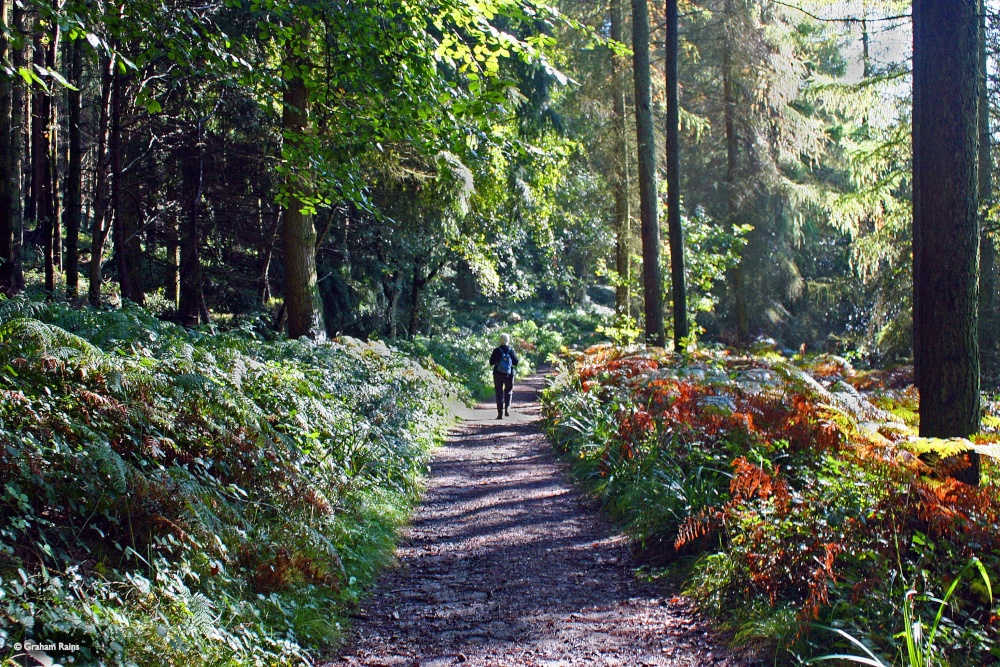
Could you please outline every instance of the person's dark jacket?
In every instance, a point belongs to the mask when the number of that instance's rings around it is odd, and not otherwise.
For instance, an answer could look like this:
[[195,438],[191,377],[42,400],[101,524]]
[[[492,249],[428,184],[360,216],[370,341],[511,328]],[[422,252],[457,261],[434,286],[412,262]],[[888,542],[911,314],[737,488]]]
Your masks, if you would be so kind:
[[505,351],[510,354],[512,362],[512,370],[518,365],[518,358],[512,349],[505,344],[494,349],[491,355],[489,363],[496,373],[496,367],[500,360],[503,352]]

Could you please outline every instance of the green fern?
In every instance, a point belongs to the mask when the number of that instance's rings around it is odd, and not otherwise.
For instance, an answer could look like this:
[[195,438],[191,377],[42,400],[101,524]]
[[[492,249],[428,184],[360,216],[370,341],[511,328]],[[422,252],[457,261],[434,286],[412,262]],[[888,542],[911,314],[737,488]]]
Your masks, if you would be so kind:
[[[427,449],[446,425],[441,401],[456,389],[385,346],[267,342],[248,329],[212,336],[160,322],[140,309],[74,311],[62,305],[0,300],[0,369],[0,389],[19,399],[0,402],[0,468],[15,471],[0,493],[0,548],[32,558],[0,563],[0,587],[12,574],[22,583],[17,604],[32,604],[37,611],[30,629],[0,609],[0,631],[13,635],[59,627],[89,646],[102,647],[100,659],[113,662],[122,655],[107,647],[119,645],[135,664],[191,663],[192,647],[204,647],[199,664],[281,664],[306,661],[304,642],[331,642],[340,634],[336,609],[353,600],[391,555],[395,529],[414,500]],[[71,572],[81,558],[89,564],[85,574],[75,574],[73,595],[58,593],[42,581],[41,570]],[[284,560],[272,582],[258,579],[280,555]],[[326,572],[338,585],[309,583]]]

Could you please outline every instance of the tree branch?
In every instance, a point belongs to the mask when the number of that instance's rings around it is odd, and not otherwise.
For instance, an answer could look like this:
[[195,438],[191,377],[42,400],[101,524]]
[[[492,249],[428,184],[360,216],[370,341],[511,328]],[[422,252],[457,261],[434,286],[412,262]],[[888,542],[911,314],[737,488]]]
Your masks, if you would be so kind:
[[796,5],[787,3],[780,0],[770,0],[776,4],[796,10],[806,15],[815,20],[823,22],[848,23],[858,23],[873,22],[892,21],[911,18],[912,14],[903,14],[887,17],[870,18],[846,17],[822,17],[812,13],[801,7]]

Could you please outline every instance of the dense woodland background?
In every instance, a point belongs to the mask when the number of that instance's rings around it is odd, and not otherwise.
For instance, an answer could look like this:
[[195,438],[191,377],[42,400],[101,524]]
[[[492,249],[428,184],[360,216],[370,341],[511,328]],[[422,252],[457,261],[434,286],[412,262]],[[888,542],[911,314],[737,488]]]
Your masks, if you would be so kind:
[[[116,305],[126,298],[189,326],[232,315],[262,314],[280,328],[289,280],[310,257],[290,256],[282,222],[282,202],[298,199],[312,223],[297,242],[313,244],[323,327],[327,333],[394,338],[439,331],[492,308],[517,309],[525,300],[612,305],[606,288],[616,287],[618,310],[642,321],[639,195],[631,57],[602,40],[632,44],[632,12],[621,4],[563,3],[560,14],[503,3],[485,13],[468,7],[341,4],[7,3],[3,57],[7,67],[0,120],[5,130],[0,246],[5,293],[37,285],[55,298]],[[786,347],[847,351],[879,364],[910,356],[910,21],[907,3],[752,2],[720,1],[681,4],[679,51],[680,215],[686,236],[690,308],[703,335],[732,343],[770,336]],[[992,134],[998,95],[993,61],[998,33],[985,13],[982,137],[982,355],[990,376],[996,375],[996,301]],[[664,176],[665,68],[663,6],[652,2],[649,11],[655,155]],[[293,119],[290,83],[304,85],[308,118]]]
[[[448,403],[489,394],[488,354],[500,329],[512,333],[526,371],[548,360],[559,373],[543,398],[546,432],[591,493],[600,498],[658,566],[742,641],[789,665],[826,651],[873,650],[890,662],[916,641],[927,664],[982,665],[1000,659],[992,581],[1000,581],[1000,284],[996,259],[1000,208],[994,193],[1000,113],[1000,6],[969,0],[634,0],[626,2],[241,0],[0,0],[0,661],[15,665],[15,639],[79,642],[87,665],[305,664],[341,640],[349,610],[391,557],[396,529],[416,502],[429,448],[446,433]],[[942,597],[953,599],[938,635],[927,631]]]

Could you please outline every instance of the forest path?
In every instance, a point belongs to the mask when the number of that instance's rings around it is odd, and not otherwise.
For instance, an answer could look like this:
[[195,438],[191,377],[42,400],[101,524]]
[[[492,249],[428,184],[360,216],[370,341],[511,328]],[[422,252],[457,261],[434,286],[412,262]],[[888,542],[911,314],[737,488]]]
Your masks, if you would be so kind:
[[665,597],[652,585],[636,580],[629,543],[574,488],[562,463],[554,455],[538,425],[541,411],[536,392],[544,385],[541,376],[531,376],[515,386],[511,418],[499,421],[491,404],[468,411],[432,460],[432,475],[420,506],[398,549],[399,566],[387,572],[360,610],[353,633],[332,665],[417,667],[476,666],[639,666],[740,665],[682,599]]

